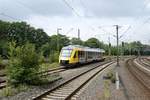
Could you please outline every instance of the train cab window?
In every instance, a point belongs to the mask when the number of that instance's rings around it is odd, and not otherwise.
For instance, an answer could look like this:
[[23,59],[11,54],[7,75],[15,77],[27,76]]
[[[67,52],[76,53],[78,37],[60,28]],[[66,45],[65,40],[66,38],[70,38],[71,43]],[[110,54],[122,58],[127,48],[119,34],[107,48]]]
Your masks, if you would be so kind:
[[77,56],[77,51],[76,51],[73,58],[76,58]]
[[64,57],[70,57],[72,52],[72,50],[70,49],[63,49],[61,52],[61,56]]

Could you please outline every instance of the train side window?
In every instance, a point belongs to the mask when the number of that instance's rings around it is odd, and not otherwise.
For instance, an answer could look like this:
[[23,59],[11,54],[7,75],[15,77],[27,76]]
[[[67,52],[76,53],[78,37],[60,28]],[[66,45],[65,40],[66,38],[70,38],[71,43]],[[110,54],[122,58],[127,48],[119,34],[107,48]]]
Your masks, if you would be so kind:
[[85,55],[84,52],[85,51],[82,51],[82,55],[83,59]]

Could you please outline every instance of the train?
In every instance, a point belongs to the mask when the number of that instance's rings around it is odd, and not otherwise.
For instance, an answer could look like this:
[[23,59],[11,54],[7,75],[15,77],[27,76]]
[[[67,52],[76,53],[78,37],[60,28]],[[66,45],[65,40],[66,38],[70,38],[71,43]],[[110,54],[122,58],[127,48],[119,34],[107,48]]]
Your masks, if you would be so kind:
[[66,46],[62,48],[59,56],[59,63],[60,65],[68,67],[73,66],[80,64],[84,64],[96,61],[101,61],[105,59],[103,55],[104,55],[105,51],[105,50],[97,48],[92,48],[79,45],[68,45],[70,46]]

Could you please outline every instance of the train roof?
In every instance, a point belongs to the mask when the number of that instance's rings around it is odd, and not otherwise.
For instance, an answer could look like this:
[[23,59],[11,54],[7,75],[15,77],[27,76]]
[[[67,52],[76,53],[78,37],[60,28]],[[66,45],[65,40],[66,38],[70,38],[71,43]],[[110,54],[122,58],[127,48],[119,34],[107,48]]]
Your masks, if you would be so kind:
[[104,49],[94,48],[87,47],[79,45],[69,45],[62,48],[63,49],[79,49],[85,51],[98,52],[106,53],[105,52],[105,50]]

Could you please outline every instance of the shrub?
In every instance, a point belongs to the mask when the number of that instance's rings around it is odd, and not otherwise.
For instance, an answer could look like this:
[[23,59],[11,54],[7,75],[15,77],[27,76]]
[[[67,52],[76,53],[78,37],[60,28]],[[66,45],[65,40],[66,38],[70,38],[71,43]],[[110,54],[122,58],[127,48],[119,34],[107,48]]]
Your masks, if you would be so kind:
[[102,77],[105,79],[111,79],[109,80],[113,83],[115,83],[116,79],[115,74],[115,72],[111,70],[106,74],[107,75]]
[[38,75],[35,73],[39,72],[40,56],[40,54],[36,53],[35,48],[35,46],[33,44],[27,43],[25,45],[16,47],[16,46],[15,42],[11,42],[13,43],[10,43],[10,49],[9,53],[10,57],[9,60],[10,58],[9,65],[7,67],[8,81],[9,83],[14,85],[23,84],[36,84],[40,79]]
[[45,63],[45,59],[42,52],[40,53],[39,54],[39,62],[40,64]]
[[114,83],[116,82],[116,77],[114,72],[113,71],[113,76],[111,78],[111,82]]
[[110,71],[104,76],[102,77],[105,79],[110,79],[114,76],[113,75],[112,71]]
[[2,69],[3,68],[2,63],[2,58],[0,54],[0,69]]
[[4,69],[6,64],[3,62],[3,59],[1,55],[0,56],[0,69]]
[[0,39],[0,54],[2,57],[6,59],[8,55],[8,44],[7,40]]
[[59,57],[59,53],[58,52],[54,52],[49,55],[49,59],[50,63],[54,62],[58,62]]
[[2,58],[0,54],[0,67],[2,63]]

